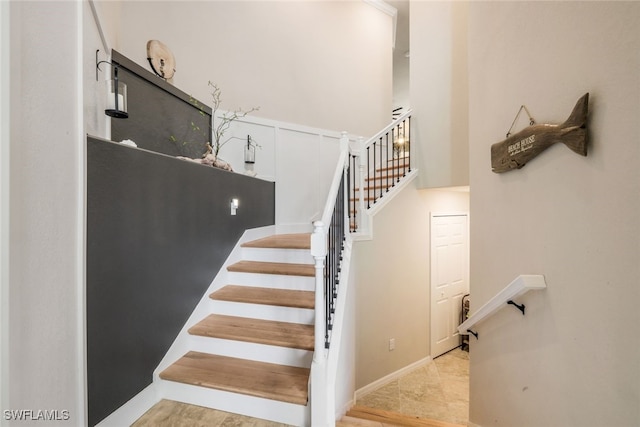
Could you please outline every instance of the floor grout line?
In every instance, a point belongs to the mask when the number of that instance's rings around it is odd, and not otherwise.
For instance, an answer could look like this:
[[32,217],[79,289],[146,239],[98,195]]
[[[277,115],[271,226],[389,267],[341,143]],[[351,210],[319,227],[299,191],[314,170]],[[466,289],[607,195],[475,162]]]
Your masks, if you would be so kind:
[[458,424],[466,424],[468,420],[468,389],[469,379],[468,372],[468,352],[456,349],[435,359],[425,366],[415,369],[396,380],[358,399],[357,405],[396,412],[406,415],[422,418],[428,418]]

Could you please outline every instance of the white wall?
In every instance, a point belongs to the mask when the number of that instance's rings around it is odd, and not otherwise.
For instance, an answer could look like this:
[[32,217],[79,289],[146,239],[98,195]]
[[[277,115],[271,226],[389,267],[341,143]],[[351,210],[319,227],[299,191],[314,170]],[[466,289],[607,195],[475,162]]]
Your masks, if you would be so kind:
[[110,28],[114,25],[107,5],[118,5],[118,2],[100,3],[92,2],[95,9],[95,16],[92,12],[92,9],[88,1],[83,3],[83,39],[82,54],[84,59],[82,63],[83,67],[83,111],[85,132],[90,135],[110,139],[110,122],[111,118],[104,113],[106,106],[106,90],[105,86],[106,80],[109,76],[107,72],[109,68],[108,64],[101,64],[96,81],[96,51],[98,50],[98,61],[107,60],[108,58],[105,47],[102,41],[98,21],[108,47],[113,44],[113,34]]
[[403,107],[403,112],[408,110],[411,107],[410,102],[410,58],[405,55],[410,47],[410,4],[409,0],[387,0],[386,2],[398,10],[396,21],[396,34],[395,45],[393,53],[393,108]]
[[[449,190],[416,190],[417,184],[415,180],[384,207],[373,219],[373,240],[354,242],[353,268],[356,272],[356,322],[357,326],[356,345],[356,388],[359,389],[394,372],[430,355],[430,255],[429,224],[430,212],[458,212],[469,211],[469,193]],[[389,338],[395,338],[396,346],[395,351],[389,351]]]
[[392,18],[361,1],[286,2],[270,1],[149,2],[125,1],[121,3],[121,22],[118,41],[114,48],[147,69],[146,44],[149,39],[157,39],[165,43],[174,53],[177,64],[174,85],[206,103],[210,103],[207,81],[217,83],[222,90],[223,110],[260,106],[259,117],[368,136],[375,133],[390,121],[392,89]]
[[81,204],[83,139],[81,120],[82,84],[79,48],[82,36],[82,2],[10,2],[11,42],[11,94],[10,195],[9,374],[10,409],[21,409],[69,411],[71,422],[60,421],[66,425],[85,425],[84,392],[82,309],[82,209]]
[[[6,95],[10,93],[10,36],[9,2],[0,2],[0,93],[5,94],[0,101],[0,379],[0,408],[10,408],[9,395],[9,306],[8,302],[9,292],[9,200],[10,195],[9,178],[10,134],[9,130],[10,112],[10,97]],[[2,427],[7,424],[3,417],[0,421]]]
[[464,186],[469,185],[468,162],[467,40],[466,30],[467,10],[468,6],[466,2],[433,1],[412,1],[411,5],[410,24],[411,57],[410,66],[410,95],[413,112],[412,123],[413,130],[412,141],[417,157],[417,166],[421,171],[419,182],[421,188]]
[[[640,298],[640,181],[639,156],[640,78],[640,3],[630,2],[474,2],[469,5],[469,80],[471,204],[471,304],[476,309],[521,273],[544,274],[549,288],[522,298],[527,307],[526,317],[508,308],[478,326],[480,340],[471,339],[470,421],[481,426],[634,426],[640,424],[640,340],[633,327],[640,321],[638,306]],[[519,170],[497,175],[490,171],[490,144],[501,141],[520,105],[525,104],[538,123],[560,123],[566,119],[580,95],[590,91],[589,152],[585,159],[558,143]]]
[[246,136],[250,135],[260,146],[256,150],[256,161],[254,168],[258,178],[276,182],[276,224],[281,232],[297,230],[307,232],[312,231],[312,222],[320,219],[325,205],[327,196],[338,161],[340,133],[271,120],[262,119],[248,116],[233,123],[229,130],[228,135],[239,139],[228,142],[230,147],[225,146],[224,160],[230,163],[236,172],[245,173],[243,146],[246,142]]

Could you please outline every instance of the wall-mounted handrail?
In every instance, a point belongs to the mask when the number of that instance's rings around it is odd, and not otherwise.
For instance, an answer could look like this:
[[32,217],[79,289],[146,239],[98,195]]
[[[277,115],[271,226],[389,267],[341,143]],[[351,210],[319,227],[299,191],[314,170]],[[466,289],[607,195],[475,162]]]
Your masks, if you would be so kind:
[[[520,275],[515,279],[501,291],[474,313],[458,327],[459,333],[465,335],[473,334],[477,338],[476,332],[473,332],[472,329],[475,325],[493,314],[500,309],[504,307],[515,298],[531,290],[546,289],[546,283],[543,275]],[[523,313],[524,315],[524,308],[522,308]]]

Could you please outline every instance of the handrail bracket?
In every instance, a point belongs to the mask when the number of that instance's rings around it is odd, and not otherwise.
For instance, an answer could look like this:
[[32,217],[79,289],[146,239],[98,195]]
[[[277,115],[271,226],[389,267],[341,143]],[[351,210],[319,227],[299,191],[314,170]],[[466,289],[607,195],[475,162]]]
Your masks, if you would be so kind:
[[523,304],[518,304],[513,301],[514,300],[510,300],[506,303],[514,306],[522,312],[522,315],[525,315],[525,305]]

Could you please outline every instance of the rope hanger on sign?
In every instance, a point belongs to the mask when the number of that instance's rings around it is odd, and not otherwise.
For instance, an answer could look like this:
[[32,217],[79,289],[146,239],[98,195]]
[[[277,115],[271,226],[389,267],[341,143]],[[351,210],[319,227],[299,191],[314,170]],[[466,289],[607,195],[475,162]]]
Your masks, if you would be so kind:
[[529,119],[529,124],[534,126],[535,122],[525,105],[521,105],[521,106],[512,123],[512,124],[506,134],[507,139],[511,134],[511,130],[512,132],[513,127],[518,119],[519,115],[521,114],[522,110],[525,110]]

